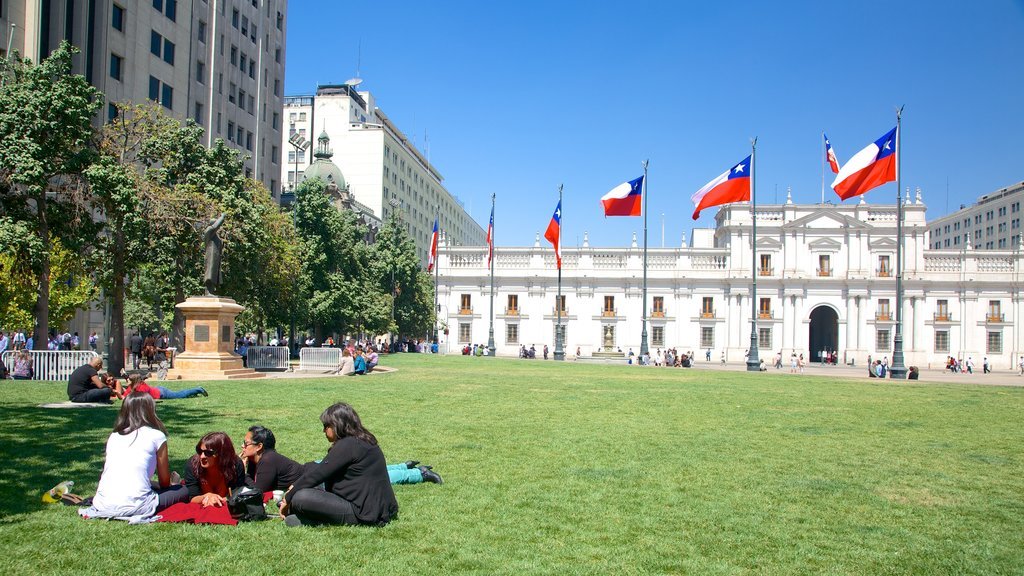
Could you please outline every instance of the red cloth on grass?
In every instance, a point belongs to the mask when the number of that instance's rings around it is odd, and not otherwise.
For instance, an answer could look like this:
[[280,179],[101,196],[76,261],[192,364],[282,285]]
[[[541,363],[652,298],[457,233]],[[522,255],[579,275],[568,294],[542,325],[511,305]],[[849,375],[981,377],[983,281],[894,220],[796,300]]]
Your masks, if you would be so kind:
[[232,518],[226,505],[218,507],[214,506],[204,507],[199,503],[184,502],[173,505],[159,513],[159,522],[190,522],[198,524],[210,524],[237,525],[238,521]]

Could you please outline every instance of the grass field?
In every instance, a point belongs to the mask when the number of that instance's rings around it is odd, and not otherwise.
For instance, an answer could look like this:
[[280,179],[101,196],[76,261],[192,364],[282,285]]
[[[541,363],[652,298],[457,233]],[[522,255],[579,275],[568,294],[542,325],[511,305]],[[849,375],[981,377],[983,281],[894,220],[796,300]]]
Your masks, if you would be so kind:
[[0,382],[0,561],[0,574],[455,574],[1019,574],[1024,573],[1024,389],[829,379],[795,376],[509,360],[401,355],[384,360],[399,372],[360,378],[288,379],[208,383],[210,397],[162,402],[157,411],[169,428],[172,468],[180,470],[202,433],[223,429],[239,442],[249,424],[259,423],[274,429],[280,452],[302,462],[323,456],[327,447],[318,418],[323,408],[337,400],[352,402],[392,462],[414,458],[435,466],[447,483],[395,487],[401,518],[384,528],[287,528],[278,520],[228,527],[159,524],[139,526],[79,519],[73,507],[40,504],[40,493],[63,479],[76,480],[75,493],[91,495],[103,463],[103,445],[116,409],[44,410],[35,405],[64,399],[63,383]]

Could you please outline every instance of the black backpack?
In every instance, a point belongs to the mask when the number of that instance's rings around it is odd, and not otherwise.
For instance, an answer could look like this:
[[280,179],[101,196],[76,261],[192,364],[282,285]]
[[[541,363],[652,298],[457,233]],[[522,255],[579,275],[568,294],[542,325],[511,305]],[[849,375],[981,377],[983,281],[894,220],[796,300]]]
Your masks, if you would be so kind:
[[244,486],[234,490],[229,497],[227,504],[230,513],[233,518],[239,521],[258,521],[267,519],[262,493],[250,487]]

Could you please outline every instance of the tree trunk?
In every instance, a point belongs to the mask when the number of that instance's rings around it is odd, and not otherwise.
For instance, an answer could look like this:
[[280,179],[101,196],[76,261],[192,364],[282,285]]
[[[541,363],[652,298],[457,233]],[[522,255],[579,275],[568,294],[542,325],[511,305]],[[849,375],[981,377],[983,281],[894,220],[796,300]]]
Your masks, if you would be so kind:
[[[172,328],[172,340],[179,353],[186,351],[185,318],[181,310],[176,305],[174,309]],[[180,288],[175,291],[175,305],[185,301],[184,293]]]
[[37,212],[39,221],[37,231],[43,250],[41,257],[38,291],[38,298],[33,310],[36,323],[33,335],[34,342],[32,347],[36,350],[48,350],[48,322],[50,288],[50,242],[46,209],[45,190],[36,198]]
[[115,241],[115,257],[113,261],[113,285],[109,324],[111,333],[108,337],[111,343],[108,356],[108,371],[118,376],[124,368],[125,351],[124,338],[124,309],[125,291],[124,250],[123,233],[115,233],[118,237]]

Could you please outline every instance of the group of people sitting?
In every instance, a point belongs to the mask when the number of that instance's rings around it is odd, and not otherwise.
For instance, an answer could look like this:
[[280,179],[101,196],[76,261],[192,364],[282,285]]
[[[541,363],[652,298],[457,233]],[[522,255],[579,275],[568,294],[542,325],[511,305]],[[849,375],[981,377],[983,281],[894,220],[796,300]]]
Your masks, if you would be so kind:
[[338,373],[339,375],[362,375],[370,373],[378,364],[379,360],[379,356],[375,348],[371,345],[367,346],[365,351],[362,345],[343,347]]
[[144,392],[155,399],[178,399],[209,395],[203,387],[188,388],[184,390],[174,391],[164,386],[147,384],[142,374],[135,372],[127,376],[126,383],[122,383],[121,379],[108,372],[103,374],[98,371],[102,368],[102,358],[96,355],[87,363],[73,371],[68,382],[67,392],[69,400],[73,403],[103,403],[110,404],[117,399],[123,399],[134,391]]
[[280,515],[288,526],[335,524],[382,526],[398,516],[398,504],[390,484],[443,483],[442,478],[428,466],[421,466],[415,461],[388,466],[375,436],[364,427],[358,415],[350,405],[340,402],[327,408],[320,416],[325,436],[331,446],[321,460],[302,465],[278,453],[274,433],[264,426],[253,425],[245,433],[238,454],[230,437],[225,432],[211,432],[200,438],[184,469],[183,481],[170,471],[166,428],[157,415],[153,395],[137,390],[126,395],[106,445],[105,462],[95,496],[79,512],[85,518],[122,519],[137,523],[158,520],[160,513],[177,504],[193,504],[204,508],[225,506],[233,490],[246,486],[266,493],[284,491],[279,504]]

